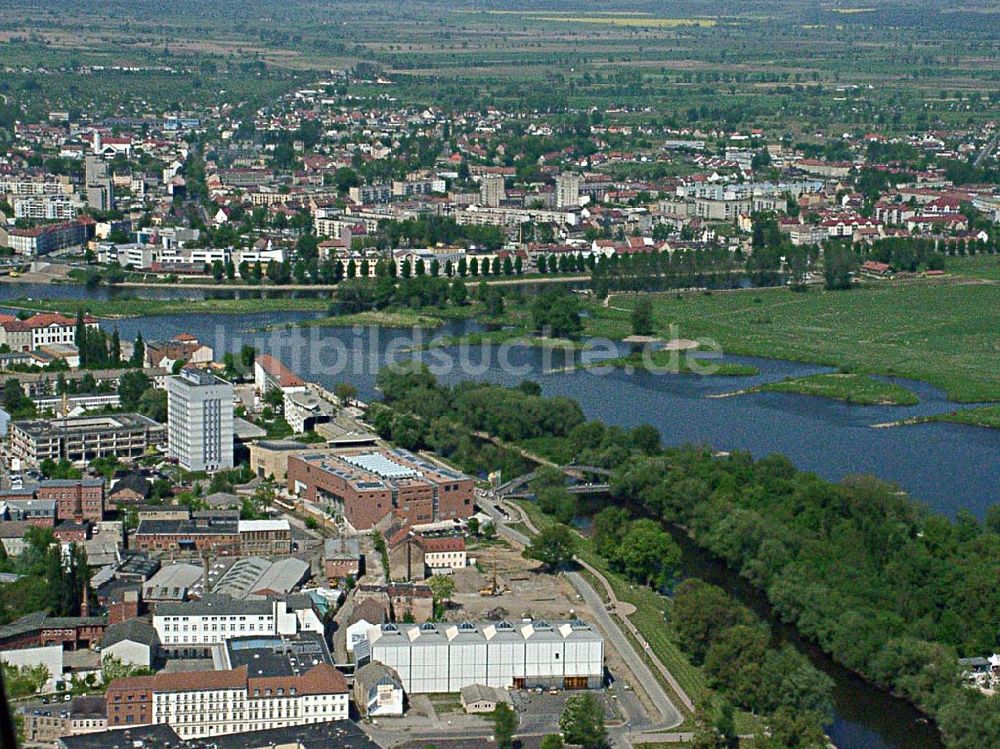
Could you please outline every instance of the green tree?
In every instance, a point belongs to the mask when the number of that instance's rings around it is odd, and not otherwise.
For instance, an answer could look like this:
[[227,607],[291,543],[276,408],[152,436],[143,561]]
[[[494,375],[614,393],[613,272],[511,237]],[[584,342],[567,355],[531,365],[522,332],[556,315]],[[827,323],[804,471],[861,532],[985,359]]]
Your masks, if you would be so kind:
[[567,526],[560,524],[555,524],[544,529],[536,536],[532,540],[523,553],[526,558],[533,559],[542,563],[553,573],[557,572],[572,560],[576,550],[576,540],[573,534]]
[[548,734],[543,737],[540,743],[540,749],[563,749],[564,745],[563,738],[558,734]]
[[566,702],[559,723],[560,728],[566,741],[571,744],[577,744],[586,749],[603,749],[607,744],[607,734],[603,706],[595,694],[590,691],[571,696]]
[[123,408],[130,411],[136,410],[139,406],[143,395],[151,386],[151,382],[148,376],[141,370],[131,370],[122,374],[118,383],[118,395]]
[[495,738],[498,749],[513,749],[514,743],[514,737],[517,729],[518,721],[517,715],[511,707],[504,703],[498,703],[491,717],[493,722]]
[[442,603],[449,601],[455,590],[455,583],[453,578],[449,575],[433,575],[428,579],[427,583],[431,590],[435,602]]
[[650,299],[645,296],[641,296],[637,301],[632,311],[631,318],[632,334],[639,336],[649,336],[653,334],[654,330],[653,305]]

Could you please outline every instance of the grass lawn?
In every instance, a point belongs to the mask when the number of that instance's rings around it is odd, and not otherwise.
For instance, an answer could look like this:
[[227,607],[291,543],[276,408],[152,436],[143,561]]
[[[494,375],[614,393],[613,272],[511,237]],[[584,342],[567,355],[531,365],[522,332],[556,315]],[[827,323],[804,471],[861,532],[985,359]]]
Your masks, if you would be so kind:
[[780,382],[768,383],[754,388],[749,392],[771,392],[794,393],[828,398],[861,405],[888,405],[911,406],[919,403],[918,397],[910,391],[896,384],[884,382],[865,375],[832,373],[814,375],[798,378],[791,378]]
[[[951,399],[961,402],[1000,400],[1000,285],[978,284],[918,283],[906,285],[878,285],[838,293],[812,289],[803,294],[784,289],[765,289],[707,294],[654,294],[654,319],[658,335],[666,335],[673,325],[679,338],[713,338],[726,352],[846,367],[855,372],[893,375],[926,381],[943,389]],[[615,296],[609,308],[593,307],[587,334],[619,338],[630,333],[630,311],[636,296]]]

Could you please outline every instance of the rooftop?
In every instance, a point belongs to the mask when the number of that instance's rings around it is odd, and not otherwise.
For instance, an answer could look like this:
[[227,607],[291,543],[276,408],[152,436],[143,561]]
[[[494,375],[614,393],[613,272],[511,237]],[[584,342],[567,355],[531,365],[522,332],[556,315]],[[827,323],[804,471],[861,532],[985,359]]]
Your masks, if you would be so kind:
[[232,668],[247,667],[249,677],[277,677],[300,676],[321,663],[332,665],[332,658],[321,634],[310,632],[303,632],[293,638],[254,636],[230,639],[226,643],[226,655],[229,664]]

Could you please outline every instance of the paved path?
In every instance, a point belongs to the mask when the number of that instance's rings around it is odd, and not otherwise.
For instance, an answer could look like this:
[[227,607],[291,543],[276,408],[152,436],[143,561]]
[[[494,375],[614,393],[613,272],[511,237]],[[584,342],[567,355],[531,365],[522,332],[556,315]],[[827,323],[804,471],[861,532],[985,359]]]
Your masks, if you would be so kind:
[[[579,572],[568,572],[567,578],[588,605],[601,629],[605,632],[612,644],[660,714],[660,721],[655,725],[649,725],[649,720],[629,709],[627,702],[622,705],[628,714],[630,724],[614,732],[624,745],[631,745],[632,727],[656,731],[659,736],[664,729],[676,727],[683,722],[684,718],[622,630],[618,620],[609,615],[603,600],[584,577]],[[492,509],[495,501],[491,498],[482,500],[481,505],[489,508],[497,524],[500,534],[523,546],[528,546],[531,538],[505,525],[505,519]],[[504,502],[503,507],[514,517],[520,520],[530,532],[538,534],[538,530],[520,507]],[[576,560],[595,576],[605,588],[611,602],[618,602],[610,585],[604,577],[584,561]],[[670,673],[649,649],[647,655],[662,673]],[[685,706],[693,711],[689,698],[677,685],[677,692]],[[627,619],[622,617],[639,642],[644,642]],[[671,675],[668,681],[673,687],[676,683]],[[623,608],[630,605],[623,603],[615,603]]]

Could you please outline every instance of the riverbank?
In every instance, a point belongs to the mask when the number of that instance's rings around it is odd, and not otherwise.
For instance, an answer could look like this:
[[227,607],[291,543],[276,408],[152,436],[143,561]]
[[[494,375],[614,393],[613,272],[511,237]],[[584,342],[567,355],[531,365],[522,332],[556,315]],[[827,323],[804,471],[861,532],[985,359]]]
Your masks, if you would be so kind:
[[81,310],[100,318],[117,319],[179,314],[243,314],[289,312],[325,312],[329,305],[329,299],[313,298],[251,298],[229,299],[170,299],[164,300],[125,298],[105,299],[76,299],[62,298],[58,299],[19,298],[0,301],[0,307],[31,312],[55,312],[74,317]]
[[993,405],[977,408],[972,408],[921,417],[913,417],[896,421],[874,424],[873,428],[890,428],[930,423],[950,423],[974,426],[984,428],[1000,430],[1000,405]]
[[812,375],[764,384],[742,391],[745,394],[765,392],[791,393],[825,398],[842,401],[854,405],[878,405],[913,406],[919,404],[919,399],[914,393],[899,385],[876,379],[867,375],[840,373]]
[[368,327],[374,326],[388,328],[420,328],[431,329],[443,326],[446,322],[442,317],[413,310],[375,310],[357,313],[332,316],[325,316],[293,323],[266,326],[261,330],[268,331],[282,328],[297,327],[351,327],[355,326]]
[[[1000,400],[1000,352],[996,347],[996,331],[1000,329],[1000,285],[972,281],[883,284],[836,292],[813,289],[800,293],[778,288],[756,289],[729,292],[652,294],[655,333],[714,341],[727,353],[845,368],[857,373],[895,376],[927,382],[945,391],[952,401],[968,403]],[[608,306],[591,305],[584,334],[619,340],[631,332],[631,312],[639,295],[614,296]]]
[[576,367],[582,369],[593,369],[608,367],[630,371],[699,375],[704,376],[724,376],[737,377],[758,375],[761,371],[752,365],[727,362],[709,357],[702,357],[680,354],[676,351],[658,349],[648,352],[638,352],[625,357],[618,357],[595,362],[580,363]]

